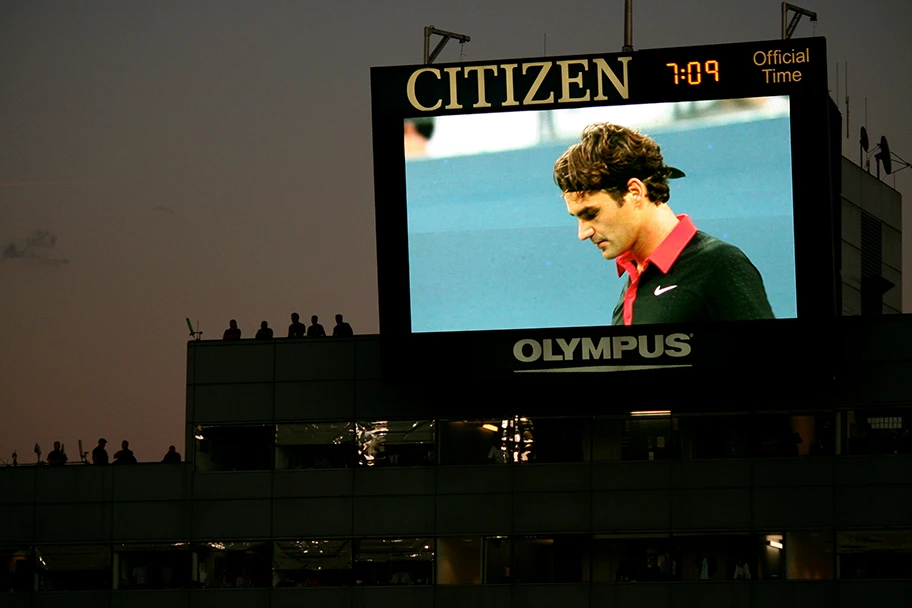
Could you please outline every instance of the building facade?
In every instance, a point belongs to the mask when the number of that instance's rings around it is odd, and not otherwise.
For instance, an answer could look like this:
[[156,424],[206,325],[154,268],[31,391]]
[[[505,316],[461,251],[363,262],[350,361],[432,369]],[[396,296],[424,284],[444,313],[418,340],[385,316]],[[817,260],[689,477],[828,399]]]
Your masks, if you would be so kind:
[[841,157],[841,209],[842,311],[844,315],[902,314],[902,201],[900,193],[846,158]]
[[549,374],[481,385],[459,378],[381,382],[381,340],[377,336],[316,340],[189,342],[187,377],[187,463],[107,466],[9,467],[0,470],[0,605],[7,606],[423,606],[737,606],[750,607],[891,605],[912,592],[912,448],[909,433],[912,393],[907,384],[912,319],[900,315],[875,319],[845,318],[815,329],[780,321],[752,324],[733,341],[726,362],[687,369],[577,375]]

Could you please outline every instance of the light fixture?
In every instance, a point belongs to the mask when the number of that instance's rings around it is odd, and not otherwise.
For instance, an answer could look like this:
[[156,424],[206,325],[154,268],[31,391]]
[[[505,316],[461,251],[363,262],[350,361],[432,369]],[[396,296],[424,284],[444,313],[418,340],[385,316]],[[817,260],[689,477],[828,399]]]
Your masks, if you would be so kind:
[[781,550],[785,547],[784,546],[781,542],[774,540],[768,540],[768,545],[774,548]]
[[481,428],[492,432],[497,432],[499,429],[496,425],[492,424],[483,424]]
[[647,416],[669,416],[672,412],[669,410],[649,410],[645,411],[631,411],[630,414],[632,416],[640,416],[638,417]]

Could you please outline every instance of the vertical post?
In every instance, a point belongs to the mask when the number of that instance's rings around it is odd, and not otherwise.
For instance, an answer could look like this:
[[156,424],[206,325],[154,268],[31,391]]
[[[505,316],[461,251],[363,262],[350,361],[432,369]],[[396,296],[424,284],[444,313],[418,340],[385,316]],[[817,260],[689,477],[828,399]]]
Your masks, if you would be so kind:
[[621,50],[624,52],[632,52],[633,50],[632,40],[633,36],[633,31],[632,0],[625,0],[625,9],[624,20],[625,24],[624,45]]
[[787,10],[788,4],[784,0],[781,4],[781,38],[784,40],[788,38],[787,33]]

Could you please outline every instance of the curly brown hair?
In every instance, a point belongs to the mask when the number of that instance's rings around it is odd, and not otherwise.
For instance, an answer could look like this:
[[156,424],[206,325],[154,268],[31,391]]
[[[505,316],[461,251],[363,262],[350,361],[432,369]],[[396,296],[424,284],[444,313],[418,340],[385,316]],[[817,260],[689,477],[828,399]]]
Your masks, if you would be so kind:
[[610,123],[595,123],[586,127],[581,134],[581,141],[569,147],[556,161],[554,167],[554,181],[563,192],[583,192],[606,191],[622,204],[629,178],[638,178],[646,185],[649,199],[657,205],[669,201],[668,179],[672,172],[664,163],[659,147],[653,139],[634,130]]

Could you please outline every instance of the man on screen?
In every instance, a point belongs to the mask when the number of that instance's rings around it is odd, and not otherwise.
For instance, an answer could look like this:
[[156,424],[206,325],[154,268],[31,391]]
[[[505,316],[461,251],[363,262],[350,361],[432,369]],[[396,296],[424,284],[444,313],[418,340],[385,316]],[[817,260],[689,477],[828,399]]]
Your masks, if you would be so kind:
[[613,314],[614,325],[774,318],[760,273],[741,250],[698,230],[687,215],[675,215],[669,206],[669,178],[683,177],[684,173],[665,164],[658,145],[650,138],[635,131],[609,123],[595,123],[583,130],[580,142],[570,146],[555,163],[553,178],[562,191],[569,213],[578,219],[579,240],[590,240],[601,250],[603,258],[616,261],[619,276],[627,274],[627,280]]

